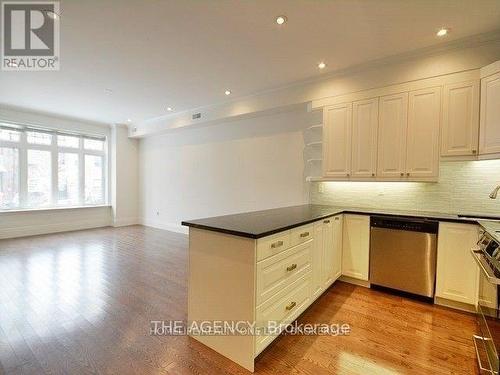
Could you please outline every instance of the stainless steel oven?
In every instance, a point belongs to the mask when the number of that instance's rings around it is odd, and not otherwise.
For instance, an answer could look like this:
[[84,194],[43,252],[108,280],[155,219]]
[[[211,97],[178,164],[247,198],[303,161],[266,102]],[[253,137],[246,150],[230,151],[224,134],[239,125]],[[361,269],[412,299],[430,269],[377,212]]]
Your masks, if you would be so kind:
[[478,242],[478,246],[472,250],[472,254],[478,265],[480,270],[479,289],[479,294],[477,310],[477,316],[480,333],[474,336],[474,343],[479,364],[481,370],[485,371],[492,374],[499,374],[500,366],[498,353],[500,352],[500,312],[499,308],[500,294],[500,246],[492,237],[485,233]]

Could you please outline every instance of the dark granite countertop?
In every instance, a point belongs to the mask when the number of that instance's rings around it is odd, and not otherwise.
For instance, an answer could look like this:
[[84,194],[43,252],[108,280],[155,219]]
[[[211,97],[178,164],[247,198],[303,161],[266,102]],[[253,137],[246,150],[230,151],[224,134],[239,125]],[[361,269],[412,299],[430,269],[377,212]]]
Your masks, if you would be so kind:
[[472,223],[477,223],[483,219],[500,219],[500,217],[487,217],[475,214],[465,214],[457,215],[434,212],[412,211],[343,207],[323,205],[301,205],[274,209],[192,220],[183,221],[182,225],[200,229],[215,231],[238,236],[257,239],[263,237],[342,213],[347,213],[367,215],[386,215],[400,217],[414,217],[432,220]]
[[202,229],[210,230],[250,238],[259,238],[263,237],[328,217],[343,212],[335,207],[319,205],[301,205],[281,208],[215,217],[195,220],[183,221],[181,225]]

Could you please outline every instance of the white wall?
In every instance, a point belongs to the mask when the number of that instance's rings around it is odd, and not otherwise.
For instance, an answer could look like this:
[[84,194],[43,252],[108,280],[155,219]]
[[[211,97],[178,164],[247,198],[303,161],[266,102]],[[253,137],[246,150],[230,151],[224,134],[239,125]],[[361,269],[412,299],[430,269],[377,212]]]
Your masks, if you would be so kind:
[[128,127],[121,125],[113,125],[111,133],[111,173],[110,177],[111,189],[111,199],[113,218],[113,226],[119,226],[138,224],[138,190],[139,186],[138,175],[138,140],[128,138]]
[[313,116],[304,110],[295,111],[177,132],[140,140],[140,198],[143,224],[176,231],[186,231],[180,225],[182,220],[309,203],[308,192],[304,177],[304,165],[303,156],[304,140],[302,131],[313,121]]
[[500,216],[500,199],[493,200],[488,197],[490,193],[496,185],[500,184],[500,160],[484,160],[482,161],[449,162],[441,162],[439,183],[395,182],[323,182],[313,183],[311,187],[311,202],[318,204],[328,204],[337,206],[411,210],[473,215],[474,214]]

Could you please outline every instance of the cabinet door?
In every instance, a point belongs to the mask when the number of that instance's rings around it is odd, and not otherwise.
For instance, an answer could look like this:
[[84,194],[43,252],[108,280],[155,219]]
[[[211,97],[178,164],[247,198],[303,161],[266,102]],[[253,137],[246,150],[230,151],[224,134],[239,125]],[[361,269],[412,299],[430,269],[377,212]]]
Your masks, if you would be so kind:
[[465,156],[476,155],[478,148],[479,126],[479,80],[445,85],[443,95],[443,107],[441,149],[441,156]]
[[479,150],[480,154],[485,154],[500,153],[500,72],[481,79],[481,100],[480,123],[480,145]]
[[408,104],[408,93],[399,94],[382,97],[379,100],[378,150],[377,171],[378,177],[386,177],[388,178],[401,177],[405,174],[406,160],[407,122]]
[[368,280],[369,274],[369,248],[370,226],[370,217],[363,215],[344,215],[343,230],[343,242],[342,265],[342,275],[362,280]]
[[406,167],[407,177],[437,177],[439,172],[439,138],[441,110],[441,88],[431,88],[409,92],[408,121],[407,150]]
[[478,268],[470,252],[471,248],[476,245],[479,236],[478,227],[474,225],[440,222],[439,226],[437,259],[436,282],[436,296],[459,302],[470,304],[476,304],[478,292]]
[[337,280],[341,276],[342,272],[342,258],[343,240],[342,242],[343,234],[343,219],[342,215],[338,215],[333,218],[333,260],[332,264],[333,268],[333,281]]
[[378,98],[353,102],[352,137],[352,159],[351,176],[356,177],[375,177],[376,171],[377,147],[378,113]]
[[317,298],[323,290],[323,249],[323,221],[319,221],[314,223],[314,250],[312,256],[312,272],[313,282],[312,293],[313,299]]
[[331,219],[326,219],[323,223],[323,285],[325,289],[332,284],[334,280],[333,268],[334,262],[334,248],[333,227],[333,223]]
[[349,177],[351,166],[351,134],[352,112],[352,103],[329,106],[324,109],[323,138],[323,171],[325,177]]

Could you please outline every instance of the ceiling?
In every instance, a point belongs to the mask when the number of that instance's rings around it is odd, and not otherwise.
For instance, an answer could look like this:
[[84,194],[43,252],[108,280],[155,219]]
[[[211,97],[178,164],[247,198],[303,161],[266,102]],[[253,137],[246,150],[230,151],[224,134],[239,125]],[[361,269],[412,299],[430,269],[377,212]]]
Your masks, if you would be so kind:
[[[329,1],[283,0],[146,0],[85,0],[63,0],[61,4],[61,70],[54,72],[0,72],[0,104],[30,109],[105,123],[124,122],[130,119],[135,122],[166,115],[169,106],[177,112],[231,100],[295,82],[320,76],[373,60],[490,31],[500,27],[500,0],[426,0],[412,1],[390,0],[333,0]],[[435,31],[444,26],[452,30],[445,38],[438,38]],[[275,17],[282,14],[286,15],[289,21],[280,27],[275,22]],[[320,71],[316,64],[324,60],[328,66]],[[233,92],[230,96],[223,95],[227,87]]]

